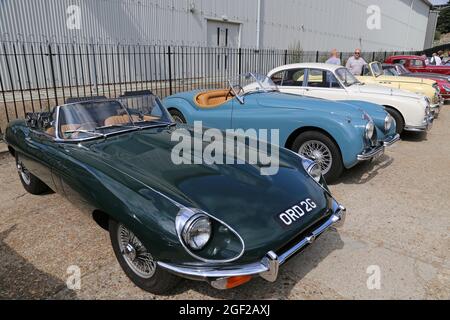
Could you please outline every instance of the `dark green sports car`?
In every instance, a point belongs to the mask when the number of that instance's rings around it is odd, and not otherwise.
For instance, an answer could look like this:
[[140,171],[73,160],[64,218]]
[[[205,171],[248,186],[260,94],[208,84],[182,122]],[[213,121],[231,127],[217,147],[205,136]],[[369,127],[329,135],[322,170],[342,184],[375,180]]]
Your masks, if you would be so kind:
[[173,288],[180,276],[188,279],[208,281],[215,288],[226,289],[238,286],[258,275],[271,282],[277,280],[278,268],[328,229],[343,224],[346,210],[333,199],[321,175],[321,171],[317,164],[285,149],[279,150],[279,171],[274,175],[261,175],[260,168],[264,165],[246,162],[231,164],[174,164],[171,152],[177,143],[172,136],[178,129],[194,134],[192,127],[175,124],[156,96],[149,93],[140,96],[127,96],[117,99],[99,99],[75,102],[55,107],[52,112],[28,114],[26,120],[11,121],[4,137],[11,153],[16,159],[20,179],[25,189],[32,194],[42,194],[50,189],[62,195],[92,216],[99,225],[109,231],[114,251],[121,266],[130,279],[139,287],[150,292],[160,294]]

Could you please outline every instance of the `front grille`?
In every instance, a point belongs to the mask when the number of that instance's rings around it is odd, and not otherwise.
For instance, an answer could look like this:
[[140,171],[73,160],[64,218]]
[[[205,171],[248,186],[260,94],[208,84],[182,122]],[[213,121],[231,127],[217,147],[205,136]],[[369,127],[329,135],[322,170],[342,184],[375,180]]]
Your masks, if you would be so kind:
[[377,131],[375,128],[374,133],[372,137],[370,143],[371,141],[371,146],[374,147],[378,146],[378,142]]

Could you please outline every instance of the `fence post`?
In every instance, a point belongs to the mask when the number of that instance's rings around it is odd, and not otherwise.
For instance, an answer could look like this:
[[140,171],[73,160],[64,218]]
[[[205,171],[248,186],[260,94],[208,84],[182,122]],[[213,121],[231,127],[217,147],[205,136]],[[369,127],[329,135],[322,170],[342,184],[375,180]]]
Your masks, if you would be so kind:
[[173,94],[172,79],[172,71],[171,54],[171,48],[169,44],[168,49],[168,54],[169,72],[169,94],[171,95]]
[[316,63],[319,62],[319,51],[316,51],[316,62],[315,60]]
[[239,48],[238,51],[238,75],[242,74],[242,48]]
[[[53,56],[51,46],[51,44],[48,44],[48,54],[49,58],[51,75],[52,79],[54,92],[56,105],[58,105],[57,88],[55,74],[53,61],[52,56]],[[50,109],[50,106],[49,107]]]
[[288,52],[287,48],[284,53],[284,65],[287,65],[287,60]]
[[386,61],[387,55],[387,51],[385,51],[384,54],[384,61]]
[[372,57],[372,62],[375,61],[375,52],[373,52]]

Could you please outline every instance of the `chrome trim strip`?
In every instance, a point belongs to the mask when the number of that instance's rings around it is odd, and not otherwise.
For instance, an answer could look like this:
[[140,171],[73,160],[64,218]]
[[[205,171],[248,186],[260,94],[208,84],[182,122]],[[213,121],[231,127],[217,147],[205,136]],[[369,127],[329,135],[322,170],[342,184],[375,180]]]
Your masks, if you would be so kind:
[[380,146],[372,149],[368,152],[358,155],[357,158],[358,161],[366,161],[371,159],[381,154],[385,151],[385,147],[384,146]]
[[272,251],[268,252],[264,258],[258,262],[237,266],[185,266],[161,262],[157,262],[159,266],[173,273],[195,280],[219,279],[238,276],[252,275],[259,275],[266,280],[272,282],[276,281],[278,274],[279,266],[283,265],[288,259],[297,253],[307,245],[313,242],[316,238],[327,230],[332,227],[340,227],[344,223],[346,214],[346,209],[333,200],[333,215],[327,221],[298,243],[285,252],[278,256]]
[[397,134],[389,140],[384,141],[384,146],[387,147],[392,146],[392,145],[400,140],[400,136],[401,135]]

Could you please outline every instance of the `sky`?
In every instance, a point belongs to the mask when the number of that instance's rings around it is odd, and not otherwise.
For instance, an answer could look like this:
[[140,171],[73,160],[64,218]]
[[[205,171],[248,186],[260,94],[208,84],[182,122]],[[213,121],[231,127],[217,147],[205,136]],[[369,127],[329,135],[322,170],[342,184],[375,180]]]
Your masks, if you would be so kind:
[[435,5],[445,4],[449,1],[447,0],[430,0],[431,3]]

